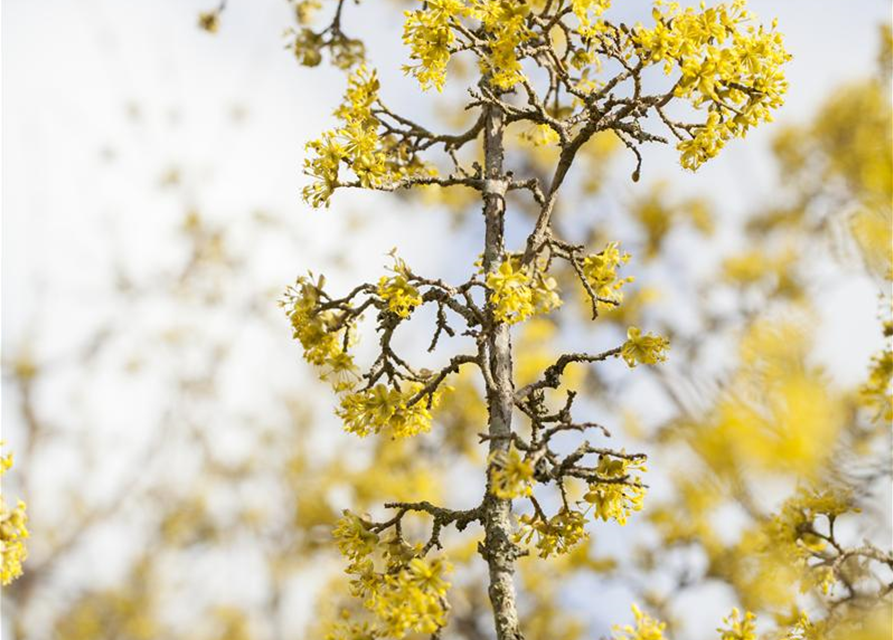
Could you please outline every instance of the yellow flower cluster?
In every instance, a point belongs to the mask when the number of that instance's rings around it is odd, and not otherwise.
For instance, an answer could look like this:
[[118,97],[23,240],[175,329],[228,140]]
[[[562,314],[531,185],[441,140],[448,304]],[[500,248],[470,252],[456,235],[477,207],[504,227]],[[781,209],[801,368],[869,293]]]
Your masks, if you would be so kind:
[[491,492],[500,499],[510,499],[531,496],[534,471],[532,462],[523,458],[518,450],[513,446],[507,451],[500,451],[493,454],[490,459],[490,466]]
[[304,189],[303,197],[315,207],[328,203],[328,199],[339,183],[338,175],[341,162],[345,163],[356,175],[363,187],[369,188],[380,183],[386,174],[385,156],[381,149],[381,142],[377,132],[379,123],[372,113],[372,108],[378,97],[379,83],[375,72],[368,72],[364,66],[349,77],[344,103],[334,113],[344,124],[342,128],[324,133],[322,138],[308,143],[307,150],[315,152],[315,157],[305,159],[305,172],[317,180]]
[[602,22],[597,22],[593,23],[593,17],[598,19],[611,5],[611,0],[573,0],[572,5],[572,9],[580,24],[578,31],[584,38],[590,38],[600,33]]
[[487,274],[486,285],[490,292],[489,300],[493,307],[494,318],[499,322],[514,324],[523,321],[536,314],[545,314],[560,306],[562,302],[559,296],[555,279],[538,272],[531,274],[531,267],[521,267],[519,258],[511,257],[503,261],[498,270]]
[[347,558],[353,561],[357,561],[374,553],[379,543],[379,536],[371,530],[371,525],[367,521],[348,510],[344,510],[343,517],[338,520],[332,533],[340,553]]
[[[0,493],[0,555],[2,559],[0,563],[0,583],[7,585],[22,575],[22,564],[27,557],[27,550],[23,541],[28,538],[26,506],[20,499],[13,510],[7,507],[4,496]],[[12,455],[0,456],[0,477],[13,466]]]
[[519,136],[520,139],[530,143],[535,147],[544,147],[558,143],[560,139],[559,135],[552,127],[547,124],[536,124],[531,126],[528,130],[522,132]]
[[408,404],[424,387],[419,383],[410,383],[399,389],[380,384],[365,390],[348,393],[343,396],[337,414],[343,421],[345,430],[361,437],[374,433],[389,432],[392,438],[403,438],[429,431],[432,423],[431,409],[440,402],[441,389],[434,391],[432,395],[423,397],[413,404]]
[[380,86],[376,73],[362,65],[349,77],[348,86],[343,103],[335,112],[335,116],[342,122],[342,126],[323,133],[321,137],[308,143],[305,148],[311,155],[305,159],[304,166],[305,173],[313,178],[313,182],[304,188],[302,193],[304,200],[314,207],[328,206],[329,200],[335,189],[342,185],[339,176],[340,165],[344,164],[353,172],[362,188],[376,188],[388,182],[398,180],[409,176],[432,172],[433,168],[423,166],[403,145],[399,145],[389,138],[382,138],[378,132],[380,122],[373,112],[373,107],[377,101]]
[[582,271],[589,285],[596,296],[599,309],[619,305],[623,300],[623,294],[621,289],[624,285],[634,281],[633,277],[618,279],[617,271],[622,264],[626,264],[630,258],[630,254],[621,252],[618,242],[610,242],[601,252],[587,256],[582,262]]
[[415,76],[424,91],[434,86],[438,91],[442,91],[446,75],[446,68],[452,52],[451,48],[455,41],[455,35],[451,22],[471,15],[471,9],[464,0],[428,0],[422,9],[405,12],[406,20],[404,24],[403,41],[410,49],[410,58],[417,62],[413,65],[404,65],[404,72]]
[[669,339],[649,333],[643,335],[640,329],[634,326],[627,329],[627,341],[622,345],[621,355],[629,367],[633,368],[638,364],[653,365],[666,360],[666,352],[669,348]]
[[631,607],[635,617],[635,627],[630,625],[620,626],[618,625],[613,628],[614,634],[614,640],[663,640],[666,623],[658,621],[642,611],[635,604]]
[[[519,529],[514,538],[516,543],[529,544],[533,541],[540,557],[544,558],[568,553],[577,543],[589,536],[584,529],[586,518],[591,508],[595,517],[605,521],[613,519],[624,526],[631,512],[642,510],[645,491],[639,474],[647,471],[644,457],[618,458],[602,455],[596,470],[598,475],[604,482],[595,481],[589,485],[584,501],[590,505],[585,512],[564,507],[554,517],[546,518],[539,509],[533,513],[519,516]],[[532,465],[521,459],[518,453],[514,452],[516,469],[512,478],[500,477],[504,484],[504,495],[496,493],[496,481],[493,488],[494,493],[500,497],[511,498],[530,494],[533,471]]]
[[722,621],[728,628],[720,628],[716,630],[721,633],[721,640],[757,640],[756,626],[755,623],[756,617],[752,612],[746,611],[743,618],[737,608],[734,608],[729,616]]
[[377,289],[378,296],[387,303],[390,311],[401,318],[408,318],[414,308],[422,303],[422,299],[417,288],[408,283],[405,265],[398,260],[393,277],[384,276],[380,278]]
[[317,66],[321,62],[323,49],[329,49],[332,63],[340,69],[350,69],[365,59],[365,48],[361,40],[347,37],[343,32],[332,33],[330,37],[326,37],[328,31],[316,32],[308,26],[313,22],[317,13],[322,7],[321,0],[302,0],[294,4],[295,16],[301,28],[288,32],[294,38],[291,44],[292,51],[300,64],[311,67]]
[[[794,496],[785,502],[777,515],[767,526],[773,546],[777,545],[787,548],[790,556],[804,555],[810,552],[821,552],[825,547],[825,541],[809,532],[815,520],[820,516],[835,518],[845,513],[859,510],[852,507],[850,495],[843,491],[809,491],[802,487]],[[793,546],[801,551],[796,551]]]
[[653,13],[656,24],[649,29],[637,24],[632,37],[638,57],[647,63],[662,63],[668,75],[678,70],[679,77],[674,90],[677,97],[688,99],[696,109],[706,105],[709,113],[704,124],[696,128],[693,138],[679,143],[682,166],[693,170],[718,153],[729,139],[744,136],[752,126],[772,120],[771,110],[781,106],[787,83],[781,68],[791,57],[784,49],[781,35],[773,27],[769,30],[751,24],[752,16],[745,10],[746,0],[735,0],[730,4],[721,4],[698,11],[690,7],[682,10],[678,3],[655,0]]
[[[341,394],[340,406],[336,413],[343,421],[345,430],[361,437],[386,431],[394,438],[402,438],[429,431],[432,424],[431,410],[439,404],[442,394],[448,387],[441,387],[412,402],[425,386],[422,382],[394,382],[390,385],[380,383],[368,388],[357,389],[361,378],[348,348],[354,343],[353,329],[359,315],[347,301],[330,299],[323,290],[325,280],[321,276],[316,282],[301,276],[295,286],[289,288],[282,303],[293,326],[293,337],[301,343],[306,361],[319,369],[321,379],[330,382],[335,393]],[[394,276],[381,278],[374,292],[389,312],[405,319],[422,301],[419,291],[408,282],[406,265],[398,259]]]
[[325,640],[375,640],[380,636],[368,622],[354,622],[349,620],[349,611],[341,611],[342,618],[333,623],[331,623],[324,636]]
[[319,368],[321,379],[331,381],[336,393],[352,388],[356,382],[356,367],[352,357],[346,350],[352,339],[350,326],[345,322],[343,311],[331,309],[322,310],[322,287],[325,280],[321,277],[315,284],[305,277],[300,277],[294,287],[289,288],[283,302],[293,328],[293,337],[299,341],[304,349],[304,359]]
[[544,558],[567,553],[578,543],[589,536],[584,528],[585,522],[585,514],[573,509],[562,508],[555,516],[547,519],[536,513],[523,515],[519,517],[520,527],[514,538],[516,543],[530,544],[536,536],[535,546],[540,557]]
[[481,61],[482,71],[490,76],[490,82],[499,89],[510,90],[524,78],[520,61],[518,57],[518,48],[533,37],[533,33],[527,27],[527,18],[530,12],[530,5],[525,2],[518,2],[514,0],[475,0],[476,16],[480,21],[483,29],[490,36],[489,45],[489,56]]
[[[402,638],[412,631],[431,635],[445,625],[447,608],[445,597],[450,585],[444,578],[453,568],[443,558],[427,559],[420,556],[420,550],[398,539],[382,542],[372,528],[371,524],[346,510],[333,531],[339,550],[350,561],[346,571],[352,576],[351,585],[354,596],[363,599],[363,606],[375,615],[376,625],[359,625],[345,621],[335,628],[328,638]],[[355,635],[359,630],[367,632],[367,636]],[[385,570],[377,572],[377,565]]]
[[[631,512],[642,510],[646,489],[640,485],[642,477],[634,474],[647,472],[643,458],[616,458],[602,455],[597,468],[598,476],[610,482],[595,482],[589,486],[589,491],[584,495],[584,500],[593,506],[594,516],[604,521],[612,519],[624,526]],[[629,482],[635,484],[623,484]]]
[[479,22],[481,30],[487,37],[487,55],[481,61],[482,71],[490,76],[490,82],[497,88],[509,90],[523,78],[518,48],[534,36],[526,24],[531,9],[528,3],[511,0],[426,0],[423,8],[405,13],[403,41],[410,49],[410,57],[415,63],[404,66],[404,71],[414,76],[424,90],[434,87],[441,92],[445,81],[447,65],[454,50],[457,30],[463,18]]
[[826,564],[810,565],[811,557],[825,554],[827,541],[812,532],[824,526],[817,520],[835,518],[847,512],[856,511],[846,491],[813,491],[802,488],[785,502],[776,514],[745,533],[731,555],[716,561],[716,565],[734,586],[748,609],[781,608],[794,605],[796,592],[790,587],[798,583],[802,592],[817,589],[827,595],[836,582],[835,572]]

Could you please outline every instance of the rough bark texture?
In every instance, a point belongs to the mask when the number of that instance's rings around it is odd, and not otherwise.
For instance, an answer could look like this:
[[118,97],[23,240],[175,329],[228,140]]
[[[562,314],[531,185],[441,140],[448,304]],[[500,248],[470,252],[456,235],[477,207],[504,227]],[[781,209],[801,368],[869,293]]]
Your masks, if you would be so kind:
[[[511,539],[511,500],[500,499],[490,493],[489,486],[484,502],[485,539],[484,545],[485,557],[489,566],[489,595],[493,610],[498,640],[522,640],[517,611],[513,576],[517,548]],[[487,109],[484,130],[485,160],[484,207],[483,211],[486,227],[483,267],[488,272],[498,269],[505,255],[504,243],[505,197],[507,182],[503,166],[504,151],[503,146],[504,116],[499,108],[492,106]],[[491,453],[509,448],[513,405],[512,351],[509,327],[506,323],[492,324],[492,315],[487,340],[490,370],[495,388],[488,391],[489,439]]]

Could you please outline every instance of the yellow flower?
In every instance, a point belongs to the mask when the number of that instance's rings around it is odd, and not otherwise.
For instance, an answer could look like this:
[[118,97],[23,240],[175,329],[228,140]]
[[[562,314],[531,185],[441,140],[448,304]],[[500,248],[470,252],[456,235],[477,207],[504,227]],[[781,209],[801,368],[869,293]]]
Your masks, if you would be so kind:
[[491,492],[496,496],[502,499],[512,499],[531,495],[534,470],[532,462],[522,458],[518,450],[513,446],[507,451],[495,452],[491,457]]
[[312,183],[304,188],[302,193],[304,200],[314,207],[327,206],[334,190],[343,185],[339,173],[342,164],[352,172],[362,188],[373,188],[412,175],[431,173],[433,169],[423,164],[402,144],[379,134],[380,122],[372,110],[378,99],[380,84],[375,71],[370,71],[362,64],[349,78],[343,102],[335,112],[335,116],[342,122],[342,126],[323,133],[321,137],[306,144],[308,155],[304,162],[304,173],[314,179]]
[[663,632],[666,627],[666,623],[661,622],[652,618],[647,614],[641,611],[636,605],[632,605],[632,610],[635,616],[635,627],[628,625],[621,627],[617,624],[614,628],[614,640],[664,640]]
[[[0,563],[0,583],[6,585],[22,575],[22,564],[28,556],[24,541],[30,536],[27,526],[26,504],[22,501],[18,501],[16,508],[10,510],[7,506],[4,496],[0,495],[0,555],[2,559]],[[14,463],[12,453],[5,456],[0,456],[0,476],[10,469]]]
[[408,283],[404,269],[398,261],[395,275],[391,277],[381,277],[377,289],[378,296],[388,303],[388,307],[391,312],[402,318],[408,318],[413,309],[422,303],[422,299],[417,289]]
[[560,512],[547,520],[536,513],[523,515],[519,518],[520,526],[519,530],[514,537],[515,542],[529,544],[536,537],[535,546],[541,558],[568,553],[577,544],[589,536],[584,529],[585,515],[577,510],[563,508]]
[[531,267],[520,267],[518,258],[510,257],[501,263],[498,270],[487,274],[486,284],[490,292],[489,300],[493,307],[493,315],[497,321],[515,324],[523,321],[536,314],[545,314],[560,306],[562,302],[558,293],[555,279],[539,273],[533,276],[530,275]]
[[633,281],[632,277],[618,279],[617,274],[619,267],[629,261],[630,257],[629,253],[621,253],[618,242],[610,242],[601,252],[587,256],[582,262],[582,270],[585,278],[598,299],[597,303],[600,309],[606,307],[613,307],[623,302],[623,295],[621,288],[626,284]]
[[621,354],[629,367],[633,368],[638,364],[653,365],[666,360],[666,351],[669,347],[669,342],[666,338],[650,334],[642,335],[640,329],[636,327],[629,327],[627,334],[627,341],[622,345]]
[[2,553],[2,567],[0,567],[0,581],[3,585],[7,585],[23,574],[22,565],[28,554],[23,541],[29,537],[27,526],[26,504],[20,500],[15,509],[9,510],[2,495],[0,495],[0,553]]
[[536,147],[548,146],[559,142],[560,138],[558,134],[552,127],[547,124],[536,124],[531,127],[520,135],[520,138],[530,143]]
[[408,579],[421,590],[439,596],[445,596],[450,585],[451,584],[444,579],[443,575],[451,570],[450,565],[441,558],[430,561],[420,558],[413,558],[409,564],[409,568]]
[[471,13],[463,0],[429,0],[422,9],[406,12],[403,35],[403,43],[410,47],[410,58],[417,62],[413,65],[404,65],[404,72],[413,75],[419,82],[423,90],[433,87],[441,92],[446,78],[446,68],[452,52],[451,48],[456,38],[450,22]]
[[730,138],[745,136],[749,129],[760,123],[772,121],[772,111],[782,105],[787,86],[782,67],[792,57],[785,51],[781,35],[772,28],[768,29],[750,24],[752,17],[744,8],[746,3],[742,0],[707,8],[702,4],[700,12],[690,7],[683,10],[678,3],[666,3],[656,0],[652,14],[656,22],[653,28],[645,28],[640,22],[633,30],[632,42],[640,59],[647,64],[662,63],[666,74],[678,73],[675,96],[688,99],[697,110],[706,105],[709,114],[702,125],[695,127],[691,138],[677,144],[683,167],[694,170],[718,153]]
[[320,379],[332,381],[336,391],[343,391],[353,386],[356,378],[356,367],[352,357],[346,350],[353,340],[349,328],[344,322],[343,311],[321,310],[323,277],[315,284],[307,278],[300,277],[295,286],[288,289],[281,304],[285,308],[293,328],[293,337],[300,342],[304,350],[304,357],[307,362],[320,368]]
[[596,18],[602,15],[611,5],[611,0],[573,0],[572,7],[574,13],[580,22],[580,26],[578,30],[581,35],[588,38],[599,33],[600,29],[600,25],[597,21],[594,25],[590,13]]
[[[7,471],[13,467],[14,461],[13,459],[14,457],[12,453],[10,453],[4,456],[0,455],[0,477]],[[0,440],[0,447],[4,443]]]
[[720,628],[716,630],[721,633],[721,640],[757,640],[755,624],[756,617],[752,612],[747,611],[742,619],[737,608],[733,608],[731,615],[723,620],[724,624],[729,625],[728,629]]
[[597,476],[613,482],[596,482],[589,485],[589,490],[584,496],[584,500],[593,506],[596,517],[604,521],[612,519],[624,526],[631,512],[642,510],[646,490],[641,484],[641,476],[631,474],[648,471],[644,465],[644,458],[614,458],[607,456],[601,456],[597,469]]
[[498,271],[488,274],[486,280],[487,286],[490,290],[490,301],[493,306],[494,317],[499,322],[506,322],[512,324],[523,321],[534,314],[533,296],[530,277],[525,270],[516,268],[511,259],[507,259],[501,263]]
[[[423,397],[410,406],[409,402],[424,386],[419,383],[411,383],[400,389],[379,384],[371,388],[357,392],[348,393],[342,397],[340,408],[336,413],[343,420],[345,430],[362,437],[373,433],[377,434],[387,430],[393,438],[403,438],[429,431],[432,424],[432,416],[428,406],[429,397]],[[432,408],[439,403],[441,391],[437,390],[430,398],[430,404]]]
[[[446,595],[450,585],[443,577],[453,569],[444,558],[427,559],[419,556],[420,547],[410,547],[399,535],[382,545],[369,523],[346,510],[334,530],[339,549],[350,562],[345,571],[351,576],[351,590],[354,595],[363,599],[363,607],[375,615],[375,623],[360,625],[344,620],[334,626],[326,637],[333,640],[342,638],[355,640],[385,637],[400,639],[412,631],[428,634],[434,633],[446,624]],[[376,570],[377,565],[382,565],[383,571]]]
[[369,523],[348,510],[344,510],[342,518],[338,520],[333,532],[339,551],[346,557],[352,561],[357,561],[373,553],[379,541],[378,535],[371,531]]
[[507,2],[503,0],[472,0],[476,10],[475,17],[480,20],[483,29],[489,37],[489,54],[481,62],[482,72],[490,75],[490,82],[499,89],[510,90],[524,78],[518,52],[521,45],[535,36],[527,26],[527,18],[531,9],[527,2]]

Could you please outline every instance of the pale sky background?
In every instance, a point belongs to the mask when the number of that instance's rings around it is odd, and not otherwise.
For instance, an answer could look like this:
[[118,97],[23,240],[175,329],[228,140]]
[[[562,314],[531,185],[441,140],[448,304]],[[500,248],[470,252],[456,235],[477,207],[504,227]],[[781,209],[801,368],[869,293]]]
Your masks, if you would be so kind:
[[[183,215],[184,202],[156,188],[167,170],[178,167],[188,188],[187,203],[217,220],[235,223],[261,209],[288,220],[300,251],[291,244],[255,247],[258,286],[279,288],[307,269],[327,271],[335,289],[362,277],[376,280],[392,246],[420,273],[440,273],[477,252],[477,248],[443,243],[449,220],[435,212],[418,210],[374,194],[338,194],[330,210],[314,211],[301,202],[303,144],[326,128],[344,87],[343,74],[324,65],[316,69],[301,68],[285,48],[281,30],[291,23],[291,10],[284,0],[231,0],[216,37],[196,29],[196,14],[216,4],[211,0],[6,0],[2,6],[2,216],[2,335],[4,355],[39,335],[38,352],[52,355],[79,343],[95,324],[106,296],[113,255],[108,248],[112,236],[133,269],[148,269],[176,251],[168,243],[169,228]],[[787,73],[792,87],[778,121],[803,119],[834,87],[873,72],[879,23],[890,18],[890,3],[883,0],[750,0],[750,8],[766,20],[776,15],[794,58]],[[666,179],[682,192],[706,194],[733,211],[772,199],[768,141],[774,129],[767,126],[734,145],[695,175],[681,172],[671,151],[656,150],[646,157],[645,177]],[[868,357],[879,345],[874,284],[850,278],[830,284],[821,331],[823,352],[840,382],[852,383],[863,377]],[[370,27],[369,58],[382,74],[384,98],[399,110],[423,109],[427,100],[399,70],[406,57],[400,43],[381,36],[399,27],[400,13],[381,0],[364,0],[362,27]],[[244,378],[257,384],[256,372],[283,374],[270,384],[299,384],[308,376],[285,330],[269,341],[276,353],[255,353]],[[112,392],[99,401],[98,413],[114,424],[126,424],[126,401]],[[335,272],[332,259],[334,243],[347,243],[347,267]],[[15,446],[14,411],[4,406],[4,436]],[[250,386],[236,382],[230,403],[251,402]],[[612,601],[627,610],[622,597],[607,596],[598,613],[611,613]],[[48,411],[64,409],[66,398],[46,398]],[[347,221],[355,216],[372,221],[355,233]],[[240,125],[232,126],[233,111],[245,112]],[[630,195],[645,187],[628,185]]]
[[[16,340],[32,324],[35,299],[49,291],[32,285],[37,277],[57,287],[87,286],[104,270],[97,249],[106,239],[96,230],[103,219],[112,219],[138,238],[140,246],[128,250],[152,256],[165,249],[152,241],[167,216],[180,214],[180,205],[167,202],[153,188],[168,167],[178,165],[193,183],[197,207],[219,215],[240,216],[262,207],[292,219],[296,233],[310,240],[306,255],[270,266],[285,279],[319,262],[310,253],[323,254],[343,233],[344,208],[375,208],[373,233],[352,256],[358,267],[380,268],[382,254],[396,243],[409,264],[440,269],[447,246],[409,240],[435,237],[443,216],[410,215],[399,206],[375,207],[381,200],[359,194],[339,194],[331,211],[312,211],[298,198],[304,142],[326,127],[344,86],[342,74],[325,67],[302,69],[283,48],[282,29],[290,23],[290,7],[282,0],[233,0],[224,15],[220,34],[214,38],[195,29],[195,14],[213,3],[199,1],[7,0],[3,6],[3,211],[4,340]],[[890,16],[886,1],[753,0],[749,6],[762,18],[777,15],[794,58],[787,71],[792,86],[779,121],[809,114],[834,86],[871,72],[877,43],[876,24]],[[645,178],[665,177],[680,191],[707,193],[731,210],[756,200],[771,201],[771,169],[765,147],[773,128],[766,126],[731,146],[720,159],[693,175],[678,170],[673,151],[655,148],[647,158]],[[426,98],[398,71],[405,58],[401,45],[374,35],[396,28],[399,12],[377,10],[366,2],[361,21],[384,23],[371,31],[370,57],[383,76],[384,96],[393,106],[417,110]],[[832,321],[835,333],[847,331],[849,352],[862,356],[871,350],[868,315],[856,300],[865,297],[856,285],[836,294],[844,301]],[[226,123],[234,107],[247,111],[246,123],[236,129]],[[847,374],[861,375],[862,357],[854,357],[854,368]],[[110,171],[102,157],[111,154],[117,159]]]

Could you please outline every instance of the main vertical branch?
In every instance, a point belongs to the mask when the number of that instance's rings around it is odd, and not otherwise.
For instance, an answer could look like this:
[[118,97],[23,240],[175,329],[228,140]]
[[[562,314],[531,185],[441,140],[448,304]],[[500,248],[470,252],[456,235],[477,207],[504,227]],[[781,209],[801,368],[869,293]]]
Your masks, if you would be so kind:
[[[484,554],[489,566],[489,595],[494,612],[497,640],[522,640],[517,611],[513,576],[516,557],[516,547],[511,538],[511,500],[495,497],[489,487],[484,502],[485,528]],[[490,105],[486,109],[484,131],[485,169],[483,196],[483,211],[486,226],[483,266],[487,273],[497,270],[505,256],[504,238],[506,177],[504,171],[504,114],[496,105]],[[514,395],[511,342],[508,324],[495,321],[491,312],[488,319],[486,342],[489,358],[489,366],[494,387],[488,390],[489,446],[491,454],[509,448]]]

